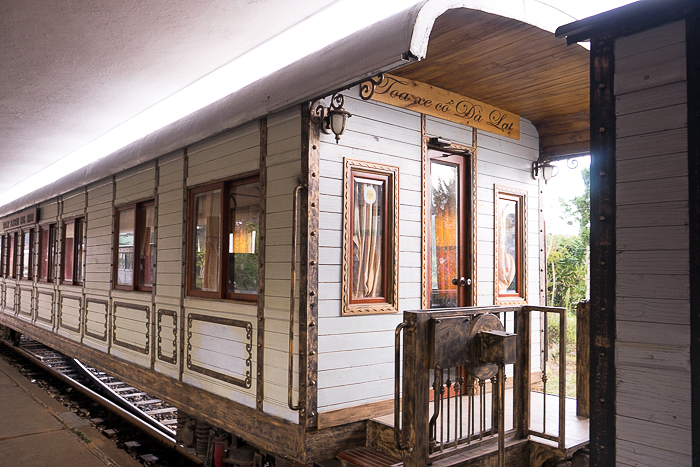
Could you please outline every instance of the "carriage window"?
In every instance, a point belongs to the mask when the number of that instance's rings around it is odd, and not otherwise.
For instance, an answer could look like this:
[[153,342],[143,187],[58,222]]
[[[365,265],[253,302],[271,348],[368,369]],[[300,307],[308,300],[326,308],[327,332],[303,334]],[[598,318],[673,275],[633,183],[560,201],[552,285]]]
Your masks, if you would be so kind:
[[155,204],[151,202],[141,203],[122,207],[117,209],[117,247],[115,251],[116,257],[114,262],[116,270],[115,279],[115,288],[129,290],[151,290],[154,277],[155,255],[156,251],[155,244]]
[[53,280],[54,274],[53,268],[54,260],[56,228],[56,224],[50,224],[52,225],[42,227],[39,232],[39,280],[48,282]]
[[6,275],[5,264],[6,264],[5,257],[5,236],[4,234],[0,236],[0,277],[4,277]]
[[85,235],[84,237],[85,222],[84,218],[79,218],[64,222],[62,260],[62,279],[64,283],[78,285],[84,283],[85,273],[84,255],[85,253]]
[[495,238],[495,269],[494,292],[496,304],[512,303],[516,302],[521,303],[527,301],[526,268],[527,270],[526,237],[527,227],[526,223],[527,203],[527,192],[496,186],[495,191],[495,217],[496,221]]
[[33,229],[22,232],[22,245],[21,249],[22,251],[21,264],[22,264],[21,271],[22,269],[21,279],[33,279],[33,273],[34,243],[34,230]]
[[259,177],[258,176],[196,188],[190,191],[190,222],[188,270],[188,291],[189,295],[216,298],[224,298],[257,301],[258,289],[258,262],[260,195]]
[[343,274],[343,314],[397,312],[396,288],[397,280],[397,265],[398,219],[396,186],[398,169],[391,167],[357,162],[346,160],[345,189],[347,212],[344,213],[344,263]]

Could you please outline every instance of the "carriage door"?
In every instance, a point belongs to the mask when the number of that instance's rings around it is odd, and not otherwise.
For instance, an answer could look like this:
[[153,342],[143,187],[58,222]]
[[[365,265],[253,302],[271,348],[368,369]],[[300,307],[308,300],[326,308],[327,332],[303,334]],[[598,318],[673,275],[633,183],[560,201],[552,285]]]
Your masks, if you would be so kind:
[[429,161],[429,240],[430,258],[428,282],[429,308],[442,308],[472,306],[472,261],[470,208],[471,202],[470,194],[471,166],[470,156],[453,154],[434,149],[428,149]]

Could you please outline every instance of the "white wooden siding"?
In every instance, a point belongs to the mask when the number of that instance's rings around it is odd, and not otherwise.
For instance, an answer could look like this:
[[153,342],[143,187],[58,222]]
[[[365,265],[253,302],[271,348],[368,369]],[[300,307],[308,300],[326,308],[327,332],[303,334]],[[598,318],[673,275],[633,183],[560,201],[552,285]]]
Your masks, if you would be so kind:
[[615,78],[617,129],[617,205],[616,236],[617,240],[616,315],[617,320],[616,359],[617,465],[691,465],[689,283],[688,244],[687,131],[685,63],[685,23],[679,22],[617,40],[615,46]]
[[[301,165],[301,111],[298,106],[268,117],[267,125],[268,132],[267,163],[266,229],[265,236],[265,307],[264,412],[295,422],[298,422],[298,413],[290,410],[287,406],[288,355],[289,337],[289,307],[291,268],[292,206],[294,188],[299,184]],[[298,401],[298,326],[295,333],[294,362],[294,401]],[[295,321],[298,325],[298,295],[297,292]],[[298,292],[298,282],[295,287]]]
[[113,219],[113,185],[110,178],[101,182],[96,183],[88,187],[88,194],[86,224],[86,245],[88,254],[86,256],[86,270],[85,287],[95,292],[100,291],[107,294],[111,286],[112,243]]
[[[422,180],[420,114],[379,103],[361,101],[352,89],[346,93],[346,109],[353,114],[346,131],[337,145],[333,137],[322,135],[321,151],[319,263],[319,374],[318,407],[320,412],[393,398],[394,329],[402,318],[402,314],[341,317],[341,286],[343,183],[343,157],[399,167],[399,311],[421,308],[421,226]],[[493,217],[493,185],[497,184],[528,191],[528,239],[530,303],[538,304],[539,297],[537,184],[530,175],[532,162],[537,159],[539,144],[538,133],[530,122],[521,120],[522,138],[516,141],[481,132],[478,136],[477,181],[477,209],[478,305],[493,304]],[[472,128],[429,117],[426,122],[426,133],[430,136],[439,136],[461,144],[472,145]],[[534,337],[539,356],[538,331]],[[533,326],[539,322],[533,317]]]
[[259,122],[255,121],[242,127],[232,130],[221,135],[190,146],[188,150],[188,176],[187,185],[192,186],[201,184],[215,180],[219,180],[258,170],[259,166],[260,150]]
[[123,173],[119,174],[115,177],[116,188],[115,195],[115,205],[117,206],[126,204],[137,201],[153,198],[155,193],[155,163],[150,163],[129,170]]

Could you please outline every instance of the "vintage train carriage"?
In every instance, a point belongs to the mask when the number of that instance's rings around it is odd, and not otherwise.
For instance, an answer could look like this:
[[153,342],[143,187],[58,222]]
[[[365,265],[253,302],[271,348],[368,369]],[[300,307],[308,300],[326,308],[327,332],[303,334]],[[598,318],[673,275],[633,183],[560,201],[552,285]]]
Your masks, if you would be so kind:
[[[469,3],[428,1],[358,33],[272,75],[2,209],[2,278],[0,323],[111,372],[279,458],[306,465],[336,455],[341,449],[365,444],[366,420],[394,410],[394,332],[406,310],[500,304],[539,305],[543,295],[541,181],[533,178],[533,167],[556,158],[588,153],[588,54],[582,47],[570,48],[534,24],[535,3],[471,8]],[[322,110],[341,107],[352,115],[340,140],[325,132]],[[539,369],[539,320],[533,319],[531,367]]]

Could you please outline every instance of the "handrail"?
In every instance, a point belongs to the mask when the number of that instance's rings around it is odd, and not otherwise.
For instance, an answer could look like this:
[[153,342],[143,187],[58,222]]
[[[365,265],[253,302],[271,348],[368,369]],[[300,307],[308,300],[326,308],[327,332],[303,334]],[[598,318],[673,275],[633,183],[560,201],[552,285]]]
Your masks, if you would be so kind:
[[394,412],[394,439],[397,449],[402,450],[412,450],[402,442],[401,438],[400,415],[401,411],[400,394],[400,370],[401,366],[400,361],[400,336],[403,329],[410,328],[408,329],[414,328],[415,325],[410,323],[402,322],[397,327],[395,331],[395,363]]
[[291,410],[297,411],[301,411],[301,403],[293,404],[293,373],[294,343],[294,322],[295,300],[296,270],[296,251],[298,220],[298,203],[299,193],[303,186],[301,183],[294,188],[293,196],[292,231],[292,236],[291,240],[292,244],[291,269],[290,292],[290,312],[289,343],[288,366],[288,405]]

